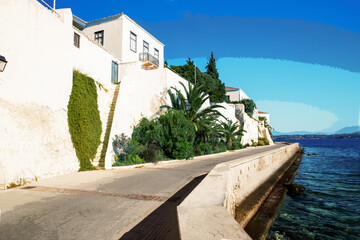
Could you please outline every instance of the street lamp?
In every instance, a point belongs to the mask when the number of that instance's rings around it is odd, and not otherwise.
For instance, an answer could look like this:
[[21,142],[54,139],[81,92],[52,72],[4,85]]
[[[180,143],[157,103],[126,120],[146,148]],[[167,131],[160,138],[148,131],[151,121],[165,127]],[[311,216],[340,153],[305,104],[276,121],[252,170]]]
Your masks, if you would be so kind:
[[3,72],[7,63],[6,59],[4,59],[6,58],[0,55],[0,72]]

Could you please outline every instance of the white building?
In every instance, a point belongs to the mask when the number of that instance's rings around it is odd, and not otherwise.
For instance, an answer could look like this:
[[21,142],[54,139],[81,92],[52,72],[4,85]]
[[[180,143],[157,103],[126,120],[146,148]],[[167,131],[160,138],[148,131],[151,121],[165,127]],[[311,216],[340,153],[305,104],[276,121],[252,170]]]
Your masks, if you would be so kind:
[[265,118],[267,123],[270,125],[270,113],[259,111],[258,113],[258,117],[264,117]]
[[243,99],[250,99],[245,93],[242,89],[239,88],[225,87],[226,93],[226,100],[231,102],[235,102],[240,101]]
[[85,21],[75,16],[73,18],[73,24],[92,39],[114,54],[124,63],[129,62],[140,61],[138,60],[144,61],[144,66],[149,69],[158,68],[158,67],[162,68],[164,60],[164,44],[163,44],[153,36],[125,14],[121,13],[116,15],[88,22]]

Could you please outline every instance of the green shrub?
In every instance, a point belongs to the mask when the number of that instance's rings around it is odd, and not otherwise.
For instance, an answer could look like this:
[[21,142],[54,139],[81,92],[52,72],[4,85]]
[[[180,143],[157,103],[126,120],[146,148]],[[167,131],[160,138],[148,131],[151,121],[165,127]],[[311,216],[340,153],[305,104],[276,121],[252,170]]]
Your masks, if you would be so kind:
[[160,160],[155,157],[163,157],[162,152],[167,158],[176,159],[187,159],[193,157],[193,144],[195,136],[195,130],[193,125],[190,121],[186,119],[183,112],[176,110],[169,109],[166,113],[150,121],[144,117],[138,126],[134,129],[132,139],[147,147],[146,148],[143,154],[146,161]]
[[115,155],[115,161],[114,165],[119,166],[135,164],[145,163],[144,154],[145,152],[146,154],[146,146],[141,145],[140,143],[128,137],[123,133],[120,135],[115,135],[115,137],[113,141],[113,147]]
[[159,146],[160,134],[160,130],[161,132],[160,126],[157,122],[157,118],[154,119],[150,121],[146,118],[142,118],[138,126],[134,129],[132,135],[132,139],[143,145],[148,146],[152,144]]
[[79,171],[90,170],[94,169],[90,160],[94,159],[100,142],[100,138],[102,130],[100,116],[97,101],[97,90],[93,79],[75,70],[73,72],[73,82],[72,89],[67,108],[68,122],[69,130],[74,148],[80,163],[80,167]]
[[260,140],[259,140],[257,144],[257,146],[265,146],[265,145],[264,141]]
[[255,102],[251,99],[243,99],[239,102],[242,104],[244,104],[245,110],[246,113],[251,117],[252,117],[254,109],[256,108],[256,106]]
[[186,118],[183,112],[176,110],[169,109],[166,113],[162,115],[158,118],[158,122],[161,127],[160,135],[159,144],[165,155],[171,158],[176,159],[187,159],[193,157],[193,146],[195,135],[195,130],[193,124],[188,120]]
[[213,146],[213,153],[215,153],[226,152],[227,150],[227,145],[223,142],[218,142],[217,144]]
[[262,141],[265,145],[269,145],[269,140],[265,138],[259,138],[259,141]]
[[205,155],[210,154],[214,153],[213,152],[211,144],[207,142],[200,142],[199,144],[195,144],[194,150],[194,154],[197,156]]
[[146,162],[155,162],[161,160],[163,160],[163,156],[162,151],[158,146],[154,144],[151,144],[147,146],[146,145],[142,153],[142,155]]
[[246,148],[239,142],[241,141],[233,141],[232,144],[234,150]]

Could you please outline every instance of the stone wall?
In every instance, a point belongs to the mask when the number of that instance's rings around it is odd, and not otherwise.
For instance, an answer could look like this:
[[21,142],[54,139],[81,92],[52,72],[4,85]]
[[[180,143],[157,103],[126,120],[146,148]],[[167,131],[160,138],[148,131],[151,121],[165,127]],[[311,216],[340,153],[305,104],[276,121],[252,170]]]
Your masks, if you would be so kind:
[[298,143],[292,144],[281,144],[276,149],[227,162],[215,166],[205,178],[178,207],[177,209],[181,239],[251,239],[246,233],[240,225],[234,218],[235,214],[235,206],[245,200],[249,195],[253,191],[262,184],[274,173],[279,169],[295,155],[299,148]]

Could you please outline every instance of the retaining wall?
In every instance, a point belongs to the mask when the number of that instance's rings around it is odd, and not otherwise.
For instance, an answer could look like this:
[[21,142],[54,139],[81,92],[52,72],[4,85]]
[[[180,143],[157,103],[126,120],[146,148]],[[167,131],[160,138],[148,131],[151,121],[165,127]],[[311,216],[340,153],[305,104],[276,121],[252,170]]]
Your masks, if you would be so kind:
[[[98,101],[104,133],[114,87],[111,83],[111,67],[112,61],[119,61],[100,46],[90,40],[72,26],[72,13],[70,9],[57,9],[57,13],[49,10],[35,0],[1,0],[0,9],[0,55],[5,56],[8,62],[4,72],[0,72],[0,189],[6,188],[10,183],[16,183],[50,177],[75,172],[79,169],[79,163],[71,141],[67,120],[67,106],[72,87],[73,67],[93,78],[109,90],[108,92],[98,89]],[[74,31],[80,35],[80,48],[74,47]]]
[[179,230],[181,239],[220,239],[224,238],[231,239],[251,239],[247,234],[239,223],[235,221],[235,207],[245,200],[251,192],[260,186],[275,172],[290,160],[295,155],[299,148],[297,143],[291,144],[283,144],[283,147],[266,152],[245,157],[217,165],[198,186],[177,208],[179,225]]

